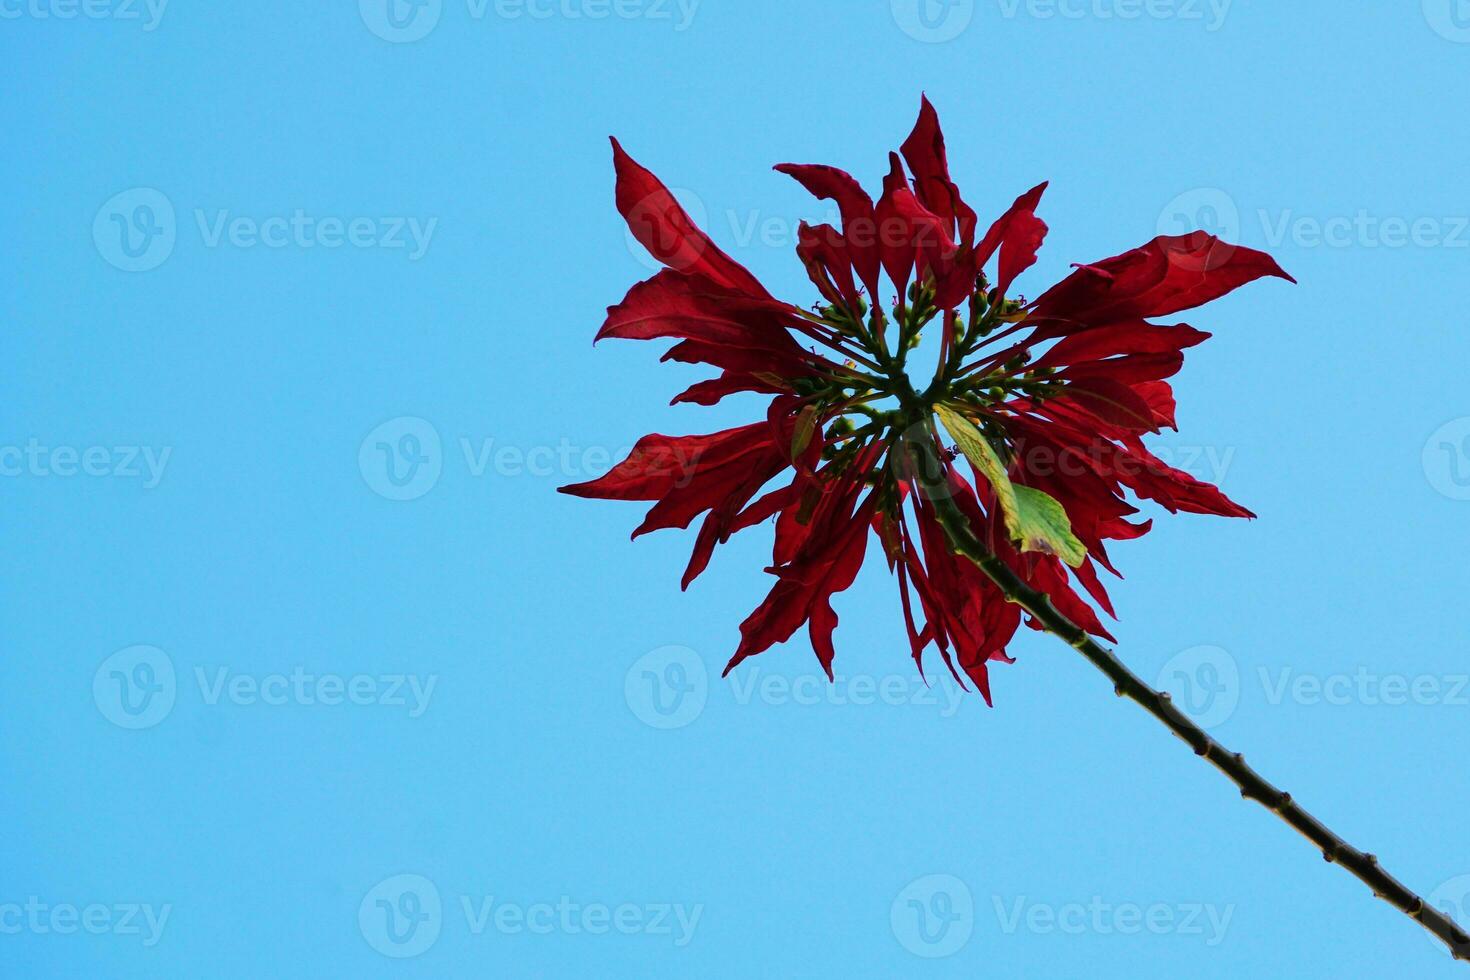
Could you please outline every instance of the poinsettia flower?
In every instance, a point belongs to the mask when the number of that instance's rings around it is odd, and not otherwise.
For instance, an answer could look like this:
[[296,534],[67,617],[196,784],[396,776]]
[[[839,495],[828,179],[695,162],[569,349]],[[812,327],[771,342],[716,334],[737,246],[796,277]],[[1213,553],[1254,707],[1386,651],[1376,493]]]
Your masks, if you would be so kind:
[[[1210,337],[1189,325],[1156,323],[1266,276],[1291,280],[1269,256],[1204,234],[1160,237],[1126,253],[1081,266],[1030,304],[1010,294],[1017,280],[1034,265],[1049,228],[1036,214],[1046,183],[1021,194],[985,231],[952,177],[937,112],[924,98],[917,125],[889,162],[876,203],[852,175],[831,166],[783,164],[775,168],[836,205],[842,226],[801,224],[795,251],[822,301],[812,311],[780,300],[698,228],[664,185],[613,141],[617,205],[635,237],[666,267],[613,306],[597,338],[676,340],[664,359],[711,365],[722,372],[674,398],[707,406],[739,392],[767,397],[764,419],[707,435],[648,435],[605,477],[561,489],[576,496],[654,502],[634,535],[701,522],[683,579],[685,589],[707,567],[716,546],[740,531],[774,519],[771,592],[743,624],[729,669],[806,629],[824,671],[833,676],[836,595],[852,586],[874,537],[896,580],[911,654],[921,669],[930,646],[961,685],[972,683],[990,701],[989,663],[1003,660],[1025,617],[978,566],[954,551],[944,521],[955,513],[997,558],[1084,631],[1110,639],[1101,617],[1115,613],[1099,570],[1118,576],[1107,542],[1138,538],[1151,528],[1132,501],[1150,501],[1170,512],[1252,517],[1218,488],[1164,463],[1145,446],[1145,437],[1175,426],[1175,400],[1168,380],[1182,368],[1184,352]],[[910,380],[908,359],[924,329],[940,331],[939,367],[923,387]]]

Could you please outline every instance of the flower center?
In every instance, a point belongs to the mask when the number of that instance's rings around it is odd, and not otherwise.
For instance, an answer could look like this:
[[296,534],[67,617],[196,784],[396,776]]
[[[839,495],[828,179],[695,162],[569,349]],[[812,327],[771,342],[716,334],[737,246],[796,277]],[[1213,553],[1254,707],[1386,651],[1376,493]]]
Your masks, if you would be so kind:
[[[815,311],[818,321],[835,334],[833,348],[848,354],[843,376],[830,380],[811,379],[797,392],[814,397],[815,417],[830,419],[823,457],[840,463],[858,448],[879,441],[890,444],[914,426],[929,426],[936,409],[941,405],[967,416],[983,433],[994,434],[1003,449],[1002,429],[992,421],[1019,406],[1037,403],[1051,396],[1061,384],[1051,367],[1034,368],[1026,345],[1010,341],[1024,318],[1024,300],[991,299],[982,275],[969,304],[968,316],[936,310],[932,283],[910,287],[905,303],[895,301],[888,315],[860,299],[855,310],[841,305],[819,306]],[[921,389],[912,381],[908,368],[909,355],[920,347],[924,334],[939,331],[937,367],[929,383]]]

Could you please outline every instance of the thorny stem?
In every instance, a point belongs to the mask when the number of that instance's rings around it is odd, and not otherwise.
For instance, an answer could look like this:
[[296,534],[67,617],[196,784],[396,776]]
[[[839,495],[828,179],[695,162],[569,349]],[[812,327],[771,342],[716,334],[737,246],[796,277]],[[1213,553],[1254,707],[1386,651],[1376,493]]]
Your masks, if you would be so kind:
[[967,519],[949,495],[935,447],[932,423],[926,422],[911,429],[917,434],[908,441],[921,491],[932,503],[954,551],[971,560],[999,587],[1009,601],[1020,606],[1048,630],[1077,650],[1112,681],[1116,695],[1133,699],[1200,755],[1218,768],[1238,786],[1243,798],[1257,801],[1318,847],[1327,862],[1339,864],[1370,887],[1374,894],[1413,919],[1448,946],[1455,959],[1470,961],[1470,937],[1457,924],[1382,869],[1376,857],[1353,847],[1300,806],[1290,794],[1279,789],[1246,764],[1244,757],[1227,749],[1184,714],[1167,693],[1154,690],[1124,665],[1114,652],[1096,642],[1087,632],[1059,612],[1046,595],[1030,587],[974,535]]

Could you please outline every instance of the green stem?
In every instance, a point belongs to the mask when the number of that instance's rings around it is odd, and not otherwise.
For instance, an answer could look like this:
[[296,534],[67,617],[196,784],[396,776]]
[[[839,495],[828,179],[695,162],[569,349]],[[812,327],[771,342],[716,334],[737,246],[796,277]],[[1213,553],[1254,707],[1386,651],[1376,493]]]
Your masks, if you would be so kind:
[[1060,613],[1045,594],[1031,587],[976,537],[966,517],[949,495],[931,434],[909,439],[920,489],[932,503],[954,551],[972,561],[997,585],[1009,601],[1020,606],[1048,630],[1077,650],[1113,682],[1115,694],[1135,701],[1235,783],[1243,798],[1256,800],[1319,848],[1328,863],[1337,863],[1368,885],[1376,896],[1394,906],[1446,944],[1455,959],[1470,960],[1470,934],[1382,869],[1375,856],[1353,847],[1300,806],[1290,794],[1279,789],[1248,766],[1243,756],[1228,750],[1181,711],[1166,692],[1154,690],[1124,665],[1114,652],[1096,642],[1087,632]]

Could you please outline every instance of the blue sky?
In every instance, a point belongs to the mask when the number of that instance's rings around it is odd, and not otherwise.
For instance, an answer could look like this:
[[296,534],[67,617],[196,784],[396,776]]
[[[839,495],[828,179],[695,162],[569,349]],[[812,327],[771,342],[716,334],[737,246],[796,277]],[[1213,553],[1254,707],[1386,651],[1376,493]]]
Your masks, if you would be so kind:
[[838,602],[836,685],[800,638],[719,679],[743,618],[766,592],[767,529],[731,541],[687,595],[677,585],[692,540],[674,531],[628,542],[640,508],[557,496],[556,485],[594,477],[645,431],[700,432],[750,420],[759,403],[667,407],[699,371],[657,363],[658,345],[590,342],[606,307],[651,271],[614,212],[608,134],[615,132],[772,291],[805,305],[815,297],[792,253],[796,222],[829,217],[772,163],[832,162],[874,187],[927,92],[943,116],[955,178],[987,217],[1044,178],[1049,240],[1020,287],[1033,295],[1068,269],[1196,224],[1274,254],[1301,283],[1262,282],[1188,318],[1213,334],[1178,379],[1181,431],[1157,440],[1158,452],[1261,514],[1251,523],[1179,516],[1116,550],[1119,654],[1145,677],[1173,687],[1216,735],[1411,885],[1470,914],[1469,787],[1459,757],[1470,723],[1464,559],[1470,539],[1470,228],[1463,98],[1470,75],[1470,6],[1457,0],[1361,5],[1210,0],[450,0],[227,4],[153,0],[0,0],[3,264],[0,429],[3,654],[0,658],[0,972],[17,976],[1031,976],[1458,976],[1434,943],[1203,765],[1061,643],[1028,633],[993,677],[996,708],[914,678],[891,583],[876,562]]

